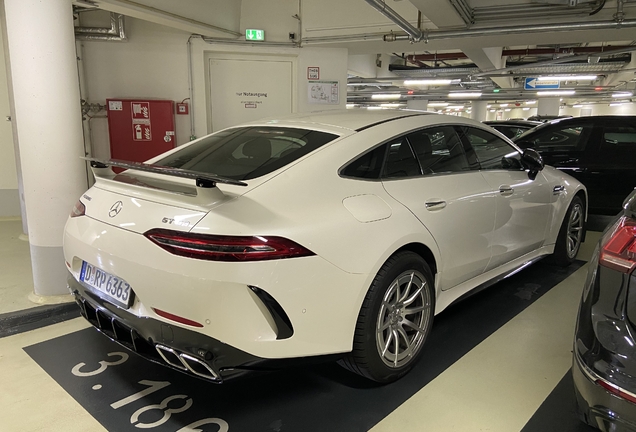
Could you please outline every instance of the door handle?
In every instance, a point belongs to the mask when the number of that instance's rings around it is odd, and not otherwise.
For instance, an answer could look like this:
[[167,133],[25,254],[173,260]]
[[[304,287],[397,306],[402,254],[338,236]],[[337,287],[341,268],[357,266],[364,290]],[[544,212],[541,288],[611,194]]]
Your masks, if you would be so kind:
[[509,196],[513,194],[514,192],[513,188],[511,186],[507,185],[502,185],[499,187],[499,191],[502,196]]
[[440,210],[446,207],[446,201],[440,200],[432,200],[430,201],[426,201],[425,204],[426,209],[430,211]]
[[553,191],[553,195],[556,195],[560,194],[565,191],[565,186],[561,185],[557,185],[559,186],[554,186]]

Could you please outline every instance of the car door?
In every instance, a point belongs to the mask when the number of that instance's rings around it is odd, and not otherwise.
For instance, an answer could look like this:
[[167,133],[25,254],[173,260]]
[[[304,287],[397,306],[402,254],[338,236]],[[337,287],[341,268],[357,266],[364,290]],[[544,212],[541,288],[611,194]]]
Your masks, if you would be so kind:
[[552,191],[544,176],[540,172],[533,180],[522,167],[518,150],[495,134],[479,128],[462,126],[458,128],[461,137],[465,145],[476,154],[481,174],[488,184],[492,194],[496,196],[496,210],[492,254],[487,270],[495,268],[522,256],[543,246],[552,206]]
[[590,118],[583,119],[564,120],[537,129],[534,133],[515,141],[521,149],[533,148],[540,153],[546,165],[550,165],[573,176],[586,185],[591,180],[588,166],[591,161],[590,152],[598,140],[596,131]]
[[626,116],[621,118],[597,118],[596,131],[594,142],[589,145],[589,158],[587,163],[584,167],[584,177],[581,181],[585,184],[588,190],[591,211],[612,214],[619,212],[624,199],[636,186],[636,118]]
[[435,239],[441,255],[438,271],[441,289],[449,289],[482,273],[490,260],[495,211],[495,197],[490,187],[478,171],[473,169],[476,163],[475,159],[470,163],[461,142],[452,126],[438,126],[420,130],[397,138],[389,143],[385,165],[382,172],[382,182],[387,192],[411,211],[431,233]]

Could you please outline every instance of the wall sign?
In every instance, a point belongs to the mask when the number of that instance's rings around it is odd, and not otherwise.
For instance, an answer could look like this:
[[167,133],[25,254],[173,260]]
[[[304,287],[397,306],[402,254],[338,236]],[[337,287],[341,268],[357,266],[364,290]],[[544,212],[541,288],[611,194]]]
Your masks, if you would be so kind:
[[339,104],[339,81],[313,81],[308,83],[308,102],[311,104]]
[[133,141],[152,141],[150,114],[150,102],[131,102],[131,109],[133,128]]
[[319,80],[320,76],[319,67],[308,67],[307,70],[307,79],[310,80]]
[[245,35],[246,40],[261,41],[265,40],[264,39],[264,30],[256,29],[246,29],[246,37]]

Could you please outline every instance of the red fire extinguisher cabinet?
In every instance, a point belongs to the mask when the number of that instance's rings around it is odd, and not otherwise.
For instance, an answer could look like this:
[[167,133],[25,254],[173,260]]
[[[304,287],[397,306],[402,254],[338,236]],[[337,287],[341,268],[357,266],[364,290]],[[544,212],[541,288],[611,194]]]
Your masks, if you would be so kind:
[[170,100],[118,99],[107,99],[107,108],[111,158],[138,162],[142,162],[152,158],[176,146],[176,140],[174,120],[174,102]]

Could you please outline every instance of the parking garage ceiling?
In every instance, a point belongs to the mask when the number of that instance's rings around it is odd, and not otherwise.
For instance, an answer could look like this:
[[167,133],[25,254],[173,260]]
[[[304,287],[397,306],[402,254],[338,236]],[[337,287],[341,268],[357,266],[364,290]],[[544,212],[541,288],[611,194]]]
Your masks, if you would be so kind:
[[[401,94],[403,99],[420,98],[430,100],[447,100],[450,93],[482,93],[481,100],[492,94],[492,99],[520,101],[538,97],[536,93],[524,90],[525,78],[559,78],[560,89],[576,92],[564,95],[564,103],[611,102],[618,93],[621,100],[630,100],[635,88],[636,54],[636,1],[612,0],[537,0],[356,0],[299,0],[300,46],[347,47],[350,55],[375,56],[378,65],[385,63],[384,71],[373,76],[352,72],[349,79],[348,101],[357,104],[378,104],[372,94]],[[177,2],[165,0],[79,0],[74,3],[80,8],[97,8],[178,28],[222,40],[240,41],[243,37],[238,27],[219,25],[219,7],[214,14],[200,13],[206,2],[202,0],[184,0]],[[238,7],[226,13],[233,15],[225,22],[235,22]]]

